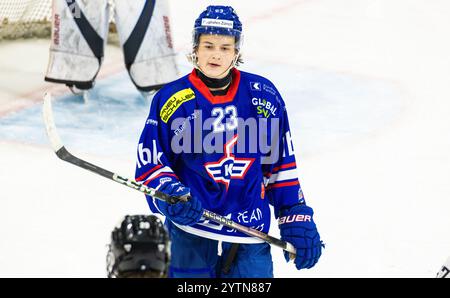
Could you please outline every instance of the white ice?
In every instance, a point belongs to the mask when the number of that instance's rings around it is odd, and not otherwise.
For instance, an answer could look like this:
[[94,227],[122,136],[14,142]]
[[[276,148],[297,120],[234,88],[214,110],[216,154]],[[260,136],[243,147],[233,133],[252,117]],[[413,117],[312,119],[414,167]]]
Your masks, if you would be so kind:
[[[300,181],[308,203],[316,210],[314,217],[326,246],[320,261],[313,269],[297,271],[292,263],[286,264],[279,248],[272,248],[276,277],[433,277],[450,253],[450,187],[448,179],[450,172],[450,101],[450,18],[450,2],[442,0],[342,0],[225,1],[237,9],[244,26],[245,38],[243,51],[245,62],[241,69],[266,76],[274,82],[286,101],[297,158]],[[49,146],[43,127],[40,99],[44,89],[55,86],[42,81],[48,56],[46,41],[29,41],[24,43],[0,44],[0,214],[0,277],[105,277],[106,248],[112,227],[126,214],[148,213],[148,207],[142,194],[59,160]],[[85,106],[79,98],[66,94],[60,95],[55,103],[55,118],[60,133],[69,150],[81,157],[110,170],[133,177],[136,145],[149,108],[136,91],[121,67],[121,56],[113,49],[105,54],[114,58],[92,92],[90,102]],[[170,1],[173,36],[183,74],[191,70],[183,55],[188,52],[193,20],[206,5],[222,1]],[[278,230],[274,222],[270,234],[278,236]],[[31,58],[22,58],[24,49],[28,49]]]

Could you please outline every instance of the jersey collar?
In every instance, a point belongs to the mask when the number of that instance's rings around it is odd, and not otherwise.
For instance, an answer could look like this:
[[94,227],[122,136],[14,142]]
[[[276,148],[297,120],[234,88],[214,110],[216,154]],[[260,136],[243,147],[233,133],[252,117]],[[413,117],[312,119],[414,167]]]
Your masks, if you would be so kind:
[[237,92],[240,80],[240,71],[235,68],[231,69],[233,77],[231,84],[228,90],[227,94],[223,95],[213,96],[208,88],[201,80],[197,75],[194,69],[189,76],[189,80],[200,93],[212,104],[219,104],[231,102],[234,98]]

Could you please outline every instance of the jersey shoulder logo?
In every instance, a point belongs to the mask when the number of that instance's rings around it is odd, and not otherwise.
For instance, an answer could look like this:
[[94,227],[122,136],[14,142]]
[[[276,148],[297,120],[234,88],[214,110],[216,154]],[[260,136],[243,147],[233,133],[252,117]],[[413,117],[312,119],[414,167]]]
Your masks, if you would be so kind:
[[236,135],[224,145],[224,156],[216,162],[208,162],[204,164],[206,170],[209,176],[216,182],[221,183],[225,185],[227,191],[230,184],[230,179],[244,179],[246,174],[253,162],[254,162],[255,158],[240,158],[236,157],[231,153],[232,147],[236,144],[238,139],[238,135]]
[[259,82],[250,82],[250,87],[252,91],[261,91],[261,83]]
[[177,109],[184,103],[195,98],[195,94],[193,90],[191,88],[187,88],[182,90],[181,90],[172,95],[162,107],[160,112],[160,116],[163,122],[167,123],[170,118]]

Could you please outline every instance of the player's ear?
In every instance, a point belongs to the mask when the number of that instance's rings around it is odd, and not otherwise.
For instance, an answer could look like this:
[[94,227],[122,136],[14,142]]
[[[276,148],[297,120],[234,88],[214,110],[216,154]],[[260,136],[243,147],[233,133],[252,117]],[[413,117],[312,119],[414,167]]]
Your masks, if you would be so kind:
[[197,56],[197,52],[194,48],[192,51],[192,52],[187,55],[187,58],[190,63],[196,64],[198,59]]
[[244,63],[242,56],[242,54],[240,52],[236,55],[238,56],[234,58],[236,59],[235,66],[237,67]]

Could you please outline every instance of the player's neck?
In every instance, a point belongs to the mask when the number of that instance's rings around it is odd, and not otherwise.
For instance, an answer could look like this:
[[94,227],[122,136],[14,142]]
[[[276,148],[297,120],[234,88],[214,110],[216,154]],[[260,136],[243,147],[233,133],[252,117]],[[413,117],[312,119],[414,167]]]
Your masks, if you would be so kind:
[[228,73],[225,77],[220,79],[210,78],[197,69],[196,70],[197,75],[203,83],[207,86],[209,90],[214,91],[218,91],[227,89],[230,86],[232,78],[232,73],[230,70]]

